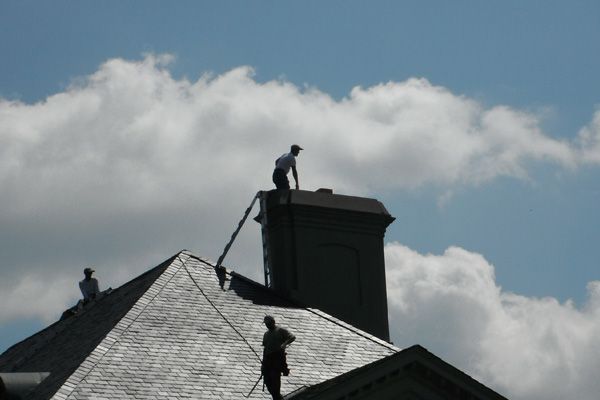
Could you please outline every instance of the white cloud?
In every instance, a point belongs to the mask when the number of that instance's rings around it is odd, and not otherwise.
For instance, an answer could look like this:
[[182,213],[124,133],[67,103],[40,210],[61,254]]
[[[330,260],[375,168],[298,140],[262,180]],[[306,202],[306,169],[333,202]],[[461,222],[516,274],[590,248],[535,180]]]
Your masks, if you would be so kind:
[[66,304],[73,303],[76,296],[73,290],[69,290],[70,287],[76,288],[69,276],[64,275],[58,276],[43,276],[34,273],[23,276],[16,282],[4,282],[0,287],[2,295],[2,300],[0,303],[0,314],[3,320],[7,320],[19,318],[39,318],[46,323],[50,323],[57,320],[66,308],[56,308]]
[[581,157],[584,162],[597,164],[600,163],[600,109],[595,112],[595,113],[591,123],[580,131],[578,137],[579,143],[581,147]]
[[[241,67],[216,77],[205,76],[195,82],[174,79],[164,65],[170,58],[149,56],[138,63],[116,59],[104,63],[97,72],[65,91],[34,105],[4,101],[0,102],[0,198],[5,206],[3,217],[29,214],[33,211],[64,211],[68,202],[70,212],[104,214],[118,212],[146,212],[170,206],[212,206],[215,198],[230,197],[233,187],[240,193],[270,186],[270,171],[273,159],[293,142],[299,142],[307,149],[300,158],[301,183],[306,189],[332,185],[336,190],[364,193],[434,184],[446,186],[484,182],[499,176],[525,177],[531,160],[548,160],[569,168],[576,165],[579,153],[571,144],[545,136],[540,130],[537,116],[503,106],[486,109],[476,102],[420,78],[388,83],[365,89],[355,87],[347,98],[338,102],[316,89],[303,91],[288,82],[274,81],[260,84],[253,80],[251,68]],[[581,136],[586,143],[595,140],[594,125]],[[585,145],[586,160],[596,160]]]
[[597,340],[600,330],[600,282],[591,282],[588,287],[589,299],[580,310],[570,302],[561,304],[555,298],[532,298],[505,292],[495,283],[494,268],[480,255],[455,247],[448,248],[442,255],[420,254],[398,243],[386,245],[386,262],[391,333],[399,347],[419,343],[466,372],[510,398],[533,399],[595,399],[600,391],[600,385],[594,371],[600,370],[600,345]]

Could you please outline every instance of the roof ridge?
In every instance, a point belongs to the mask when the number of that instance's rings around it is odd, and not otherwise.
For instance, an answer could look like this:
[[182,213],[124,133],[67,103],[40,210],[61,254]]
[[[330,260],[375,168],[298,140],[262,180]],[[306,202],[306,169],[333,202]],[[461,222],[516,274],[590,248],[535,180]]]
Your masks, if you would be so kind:
[[[269,293],[270,294],[286,301],[300,308],[302,308],[330,322],[334,323],[359,335],[393,351],[397,352],[402,350],[391,343],[374,336],[323,311],[314,307],[310,307],[306,304],[281,294],[273,289],[251,279],[232,270],[228,271],[224,266],[220,266],[227,275],[238,278]],[[214,269],[216,266],[189,251],[185,250],[186,254],[211,267]]]
[[[100,342],[62,384],[56,392],[51,397],[52,400],[66,400],[77,386],[81,382],[85,379],[103,357],[118,340],[122,334],[126,332],[139,316],[142,315],[146,308],[170,281],[184,265],[190,256],[182,251],[171,257],[172,262],[168,264],[165,269],[139,298],[130,309],[114,326]],[[175,270],[171,271],[176,263],[179,264]],[[186,259],[182,260],[182,254]],[[160,288],[156,287],[160,284]]]

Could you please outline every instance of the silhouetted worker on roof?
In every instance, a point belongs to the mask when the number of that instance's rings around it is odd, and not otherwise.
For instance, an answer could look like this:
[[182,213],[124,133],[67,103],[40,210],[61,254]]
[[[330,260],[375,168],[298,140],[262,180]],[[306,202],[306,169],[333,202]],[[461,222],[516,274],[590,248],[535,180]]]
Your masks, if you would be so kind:
[[85,278],[79,282],[79,286],[83,296],[84,303],[86,303],[93,299],[95,299],[100,292],[99,289],[98,280],[91,275],[96,271],[91,268],[87,267],[84,270]]
[[299,154],[300,150],[304,150],[299,145],[293,144],[289,153],[285,153],[275,161],[275,167],[272,179],[275,184],[277,189],[290,189],[290,185],[287,176],[291,167],[292,173],[296,183],[295,188],[299,190],[299,185],[298,176],[296,168],[296,158]]
[[272,316],[268,315],[264,317],[264,323],[268,329],[263,336],[263,342],[264,350],[261,370],[264,378],[264,382],[269,392],[272,396],[273,400],[281,400],[283,398],[280,392],[281,378],[281,373],[285,376],[289,375],[289,370],[287,366],[285,348],[296,339],[295,336],[285,329],[276,325],[275,320]]

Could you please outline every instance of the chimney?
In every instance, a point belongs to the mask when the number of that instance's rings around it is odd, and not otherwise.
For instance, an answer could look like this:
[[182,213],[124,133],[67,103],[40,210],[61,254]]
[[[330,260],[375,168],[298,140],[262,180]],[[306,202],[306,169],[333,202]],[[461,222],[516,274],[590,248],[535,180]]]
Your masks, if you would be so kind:
[[387,341],[389,336],[383,240],[386,227],[395,220],[387,211],[381,202],[373,199],[333,194],[330,189],[320,189],[316,192],[296,190],[277,190],[261,193],[261,214],[256,218],[263,225],[263,245],[265,253],[265,278],[267,286],[310,307],[318,308],[348,323]]

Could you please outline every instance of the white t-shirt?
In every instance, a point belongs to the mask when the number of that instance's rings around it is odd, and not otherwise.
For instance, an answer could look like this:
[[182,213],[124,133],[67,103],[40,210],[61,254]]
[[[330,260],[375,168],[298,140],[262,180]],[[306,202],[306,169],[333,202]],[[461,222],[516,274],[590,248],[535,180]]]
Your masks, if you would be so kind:
[[287,329],[277,326],[272,330],[268,330],[264,333],[263,338],[264,354],[269,354],[281,350],[281,345],[286,341],[292,338],[296,337],[287,330]]
[[292,152],[284,154],[277,160],[276,164],[276,168],[282,169],[287,174],[292,166],[296,166],[296,159]]
[[98,282],[96,278],[92,278],[88,281],[85,279],[79,282],[79,286],[82,293],[84,297],[84,299],[89,300],[93,295],[97,295],[100,292]]

